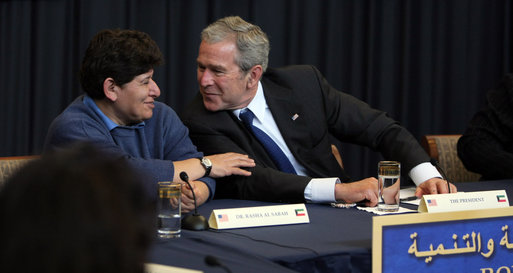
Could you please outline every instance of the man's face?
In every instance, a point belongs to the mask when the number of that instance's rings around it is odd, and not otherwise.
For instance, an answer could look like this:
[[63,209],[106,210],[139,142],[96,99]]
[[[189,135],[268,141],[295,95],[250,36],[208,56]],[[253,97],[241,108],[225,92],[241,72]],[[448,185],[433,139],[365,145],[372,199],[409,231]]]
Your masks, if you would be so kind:
[[131,81],[121,86],[120,87],[114,107],[114,112],[116,119],[115,121],[121,125],[131,125],[139,123],[152,117],[153,113],[155,99],[160,96],[160,89],[152,78],[154,70],[151,70],[146,73],[138,75]]
[[248,105],[257,90],[248,90],[247,85],[249,76],[243,73],[235,62],[235,56],[238,52],[234,41],[230,39],[227,40],[211,44],[202,41],[200,45],[199,52],[197,59],[197,78],[205,107],[208,111],[213,111],[239,109]]

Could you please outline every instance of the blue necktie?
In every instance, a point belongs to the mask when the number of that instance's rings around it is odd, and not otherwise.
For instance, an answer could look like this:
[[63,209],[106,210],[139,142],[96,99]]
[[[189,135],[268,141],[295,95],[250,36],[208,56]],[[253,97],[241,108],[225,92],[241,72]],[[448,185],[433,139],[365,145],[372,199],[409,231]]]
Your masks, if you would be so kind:
[[246,108],[240,112],[239,117],[243,121],[244,125],[248,128],[264,147],[267,151],[271,158],[281,171],[289,173],[296,174],[296,172],[294,168],[286,156],[280,148],[265,132],[253,125],[253,120],[255,116],[252,111]]

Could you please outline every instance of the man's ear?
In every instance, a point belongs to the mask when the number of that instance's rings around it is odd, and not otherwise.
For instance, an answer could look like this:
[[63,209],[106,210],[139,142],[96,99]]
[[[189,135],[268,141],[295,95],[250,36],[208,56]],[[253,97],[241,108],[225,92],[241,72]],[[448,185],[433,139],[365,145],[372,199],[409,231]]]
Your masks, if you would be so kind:
[[109,77],[104,80],[103,86],[103,90],[106,97],[108,99],[114,102],[115,101],[117,100],[119,88],[117,84],[115,83],[114,79]]
[[249,71],[247,77],[248,75],[248,79],[247,88],[250,89],[256,88],[257,85],[258,87],[258,82],[260,79],[263,73],[263,69],[261,65],[254,65]]

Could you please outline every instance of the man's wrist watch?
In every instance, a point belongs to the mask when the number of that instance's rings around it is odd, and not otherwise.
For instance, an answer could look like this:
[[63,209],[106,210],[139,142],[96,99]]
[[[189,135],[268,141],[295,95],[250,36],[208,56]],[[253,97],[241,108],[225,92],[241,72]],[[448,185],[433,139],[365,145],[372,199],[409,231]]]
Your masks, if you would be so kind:
[[210,173],[212,169],[212,164],[210,160],[208,158],[204,157],[200,159],[201,165],[205,168],[205,172],[204,176],[209,176]]

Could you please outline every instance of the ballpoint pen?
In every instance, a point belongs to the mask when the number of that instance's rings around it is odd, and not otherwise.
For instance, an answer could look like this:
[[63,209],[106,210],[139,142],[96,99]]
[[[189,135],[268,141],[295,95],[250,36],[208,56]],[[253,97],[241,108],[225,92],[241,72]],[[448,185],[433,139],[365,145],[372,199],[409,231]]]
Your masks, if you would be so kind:
[[401,198],[400,201],[412,201],[418,199],[418,197],[414,196],[409,196],[411,197]]

